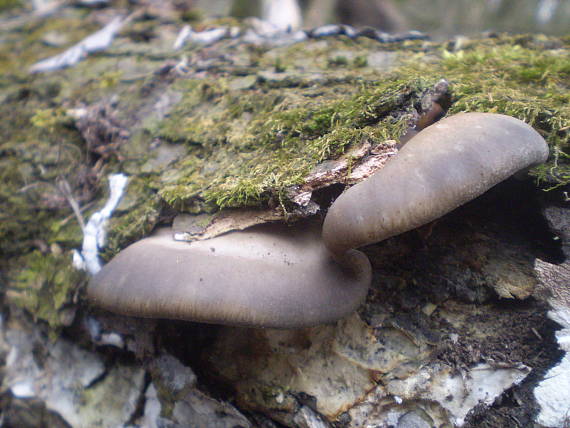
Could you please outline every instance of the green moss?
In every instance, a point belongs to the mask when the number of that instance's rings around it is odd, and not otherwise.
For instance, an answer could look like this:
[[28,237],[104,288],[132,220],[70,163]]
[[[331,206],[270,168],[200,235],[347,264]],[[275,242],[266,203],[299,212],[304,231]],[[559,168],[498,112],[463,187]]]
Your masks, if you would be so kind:
[[359,68],[367,67],[368,65],[368,61],[367,56],[363,55],[359,55],[354,58],[353,63],[354,67]]
[[[40,60],[62,52],[67,48],[78,42],[100,27],[84,20],[85,11],[75,10],[62,17],[49,16],[41,19],[27,20],[25,24],[15,32],[5,34],[4,42],[0,52],[0,75],[7,77],[14,75],[23,77],[27,75],[28,67]],[[48,46],[42,41],[49,32],[64,36],[67,42],[62,46]]]
[[51,328],[58,328],[65,322],[62,310],[71,305],[76,294],[84,279],[83,274],[71,266],[71,257],[67,255],[43,254],[38,251],[34,251],[21,259],[17,260],[16,266],[26,266],[22,268],[16,268],[9,273],[12,277],[11,286],[8,297],[11,302],[29,311],[36,320],[42,320],[47,322]]
[[425,63],[416,59],[409,60],[408,65],[402,68],[402,72],[406,74],[422,73],[427,76],[443,75],[452,83],[453,103],[448,114],[473,111],[501,113],[518,118],[528,123],[544,136],[551,147],[551,156],[547,164],[535,168],[532,172],[545,187],[555,187],[570,183],[568,155],[570,151],[570,62],[568,58],[569,45],[546,39],[517,36],[472,42],[462,50],[453,53],[446,50],[439,50],[440,61],[432,61]]
[[120,81],[124,73],[119,70],[115,70],[113,71],[109,71],[103,74],[100,79],[99,84],[102,89],[112,88],[116,86]]
[[[422,94],[436,82],[414,78],[404,82],[394,75],[377,82],[361,81],[357,86],[339,82],[326,90],[321,87],[319,100],[310,97],[314,90],[309,88],[285,96],[282,90],[272,88],[263,92],[255,90],[237,94],[224,90],[220,84],[201,83],[198,87],[191,83],[182,103],[154,131],[157,137],[189,144],[189,155],[175,167],[181,178],[165,185],[159,193],[165,201],[179,210],[196,212],[207,207],[218,208],[250,206],[258,206],[272,199],[279,199],[287,187],[301,183],[310,170],[324,160],[338,157],[348,148],[366,139],[376,143],[386,139],[398,139],[406,128],[413,108],[417,106]],[[346,97],[347,92],[353,95]]]
[[335,67],[345,67],[349,64],[349,60],[344,56],[339,55],[328,59],[328,66],[332,68]]
[[[1,242],[0,251],[1,259],[5,259],[25,253],[31,242],[43,242],[48,246],[53,243],[69,243],[69,232],[78,233],[78,225],[75,219],[64,221],[73,211],[57,187],[58,180],[67,179],[73,182],[72,177],[83,172],[83,143],[77,131],[69,126],[69,120],[63,113],[63,109],[50,107],[57,92],[53,88],[58,85],[46,84],[37,88],[27,83],[14,87],[0,107],[3,125],[0,129],[0,178],[3,184],[0,188],[0,232]],[[80,242],[80,232],[73,242]]]
[[[412,110],[417,109],[422,93],[442,77],[452,83],[453,101],[449,114],[465,111],[487,111],[507,114],[524,120],[542,133],[558,154],[556,163],[534,169],[534,174],[541,179],[556,183],[567,182],[568,112],[568,93],[569,70],[566,45],[545,50],[539,39],[504,37],[467,43],[463,50],[451,53],[436,44],[401,59],[402,65],[387,75],[359,78],[347,71],[342,79],[319,83],[318,92],[294,76],[295,90],[285,91],[271,80],[249,90],[232,91],[224,79],[185,83],[183,102],[153,131],[155,136],[188,144],[188,156],[176,166],[179,178],[165,180],[159,194],[169,204],[181,211],[198,212],[228,207],[259,206],[281,198],[287,187],[302,183],[305,175],[319,162],[339,156],[348,148],[366,138],[371,140],[398,139],[407,127]],[[326,66],[345,67],[347,63],[330,54],[355,41],[336,40],[328,44],[319,43],[312,53],[330,58]],[[298,47],[290,47],[276,53],[281,68],[285,57],[290,65]],[[354,65],[369,72],[365,56],[355,56]],[[292,82],[286,72],[277,82]],[[417,42],[399,45],[417,49]],[[259,60],[262,65],[266,61],[262,55]]]
[[204,19],[204,12],[198,9],[190,9],[182,13],[181,18],[182,21],[192,24],[194,24],[198,23]]
[[278,58],[275,59],[274,67],[274,71],[277,73],[282,73],[286,71],[286,67],[282,59],[278,57]]
[[20,0],[0,0],[0,12],[3,12],[23,6],[23,2]]
[[134,207],[130,208],[128,212],[116,215],[110,220],[109,229],[113,231],[109,235],[103,256],[105,259],[109,259],[121,249],[134,242],[148,235],[152,230],[158,221],[161,207],[160,201],[156,195],[152,196],[150,195],[146,197],[140,195],[140,199],[141,203]]
[[237,18],[246,18],[252,16],[260,16],[261,12],[261,7],[259,1],[245,0],[234,0],[231,5],[230,15]]
[[49,108],[45,109],[40,109],[36,110],[34,115],[30,119],[30,123],[34,126],[38,128],[54,132],[58,126],[67,125],[72,125],[73,121],[66,113],[64,109],[60,108]]

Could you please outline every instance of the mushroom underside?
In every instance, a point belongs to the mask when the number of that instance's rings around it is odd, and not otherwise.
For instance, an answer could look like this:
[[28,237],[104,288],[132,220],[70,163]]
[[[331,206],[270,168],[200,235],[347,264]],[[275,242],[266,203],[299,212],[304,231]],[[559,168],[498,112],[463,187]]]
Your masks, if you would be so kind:
[[189,243],[174,241],[169,230],[163,230],[124,249],[89,282],[88,296],[95,304],[112,311],[134,316],[181,319],[212,323],[283,328],[303,327],[334,321],[353,312],[365,298],[371,279],[370,263],[365,255],[355,249],[413,229],[436,219],[478,196],[515,173],[545,161],[548,155],[547,145],[539,134],[522,121],[503,115],[483,113],[464,113],[444,119],[417,133],[385,167],[369,178],[345,191],[330,207],[322,227],[314,222],[303,222],[292,227],[281,224],[266,224],[230,233],[208,240]]

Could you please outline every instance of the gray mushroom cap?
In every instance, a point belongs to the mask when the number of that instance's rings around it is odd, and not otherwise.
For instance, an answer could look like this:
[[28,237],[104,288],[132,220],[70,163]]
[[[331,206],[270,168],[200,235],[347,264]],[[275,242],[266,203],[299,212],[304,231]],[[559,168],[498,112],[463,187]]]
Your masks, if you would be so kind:
[[482,113],[465,113],[449,117],[423,130],[413,137],[385,167],[366,180],[350,188],[335,201],[327,213],[323,227],[323,240],[337,260],[343,262],[343,255],[349,250],[380,241],[418,227],[436,219],[478,196],[516,172],[545,161],[548,155],[548,146],[540,135],[526,123],[505,115]]
[[549,150],[541,136],[525,123],[507,116],[481,113],[466,113],[447,118],[421,131],[382,169],[366,180],[350,188],[335,201],[327,213],[321,234],[319,225],[307,222],[291,227],[280,224],[259,225],[244,231],[233,232],[208,240],[189,243],[174,241],[169,230],[163,230],[124,249],[89,282],[87,293],[94,303],[113,312],[144,317],[180,319],[211,323],[282,328],[304,327],[334,321],[354,311],[365,298],[371,279],[371,267],[366,255],[354,249],[413,229],[440,217],[519,171],[546,160]]
[[352,313],[364,299],[371,280],[371,267],[365,255],[356,251],[351,254],[351,270],[344,269],[332,260],[321,239],[320,226],[303,225],[293,228],[279,224],[266,224],[243,231],[233,232],[208,240],[189,243],[174,241],[169,229],[165,229],[126,248],[107,264],[90,282],[87,290],[89,298],[97,305],[111,311],[133,316],[189,320],[209,323],[282,328],[305,327],[333,321]]

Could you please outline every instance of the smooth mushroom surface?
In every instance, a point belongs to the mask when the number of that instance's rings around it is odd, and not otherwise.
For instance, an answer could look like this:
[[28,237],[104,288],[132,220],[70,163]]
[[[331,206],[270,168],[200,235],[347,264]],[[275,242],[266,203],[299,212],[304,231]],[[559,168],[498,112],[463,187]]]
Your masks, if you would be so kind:
[[378,242],[418,227],[436,219],[478,196],[515,173],[545,161],[548,156],[548,147],[545,141],[532,127],[517,119],[504,115],[485,113],[463,113],[446,118],[424,129],[411,139],[385,167],[366,180],[352,187],[337,198],[328,211],[323,227],[323,240],[336,259],[341,262],[345,253],[351,249]]
[[220,324],[290,328],[321,324],[339,319],[351,313],[365,297],[371,280],[371,269],[367,257],[362,253],[355,251],[351,253],[351,270],[344,269],[332,260],[321,238],[320,225],[302,224],[293,228],[283,224],[266,224],[253,227],[245,231],[236,231],[207,240],[189,243],[174,241],[169,228],[162,229],[150,237],[133,244],[122,251],[93,278],[88,287],[88,295],[95,304],[113,312],[144,317],[181,319]]
[[504,115],[480,113],[465,113],[447,118],[421,131],[383,168],[367,179],[345,191],[330,207],[322,227],[307,220],[292,227],[281,224],[266,224],[191,243],[174,241],[170,229],[164,229],[124,249],[89,282],[87,293],[95,304],[111,311],[134,316],[179,319],[222,324],[280,328],[293,328],[316,325],[337,320],[353,312],[364,299],[371,281],[371,268],[367,257],[355,248],[383,240],[430,222],[471,200],[514,173],[546,160],[549,149],[541,136],[524,122]]

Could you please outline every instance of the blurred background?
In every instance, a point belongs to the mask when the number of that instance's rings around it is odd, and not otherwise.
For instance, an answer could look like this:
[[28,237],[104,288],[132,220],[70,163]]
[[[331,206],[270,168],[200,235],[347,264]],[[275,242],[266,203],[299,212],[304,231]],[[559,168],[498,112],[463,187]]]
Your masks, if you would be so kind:
[[[412,30],[419,30],[430,34],[432,38],[439,39],[459,34],[471,35],[487,31],[523,33],[528,32],[561,35],[570,33],[570,0],[297,0],[302,12],[304,28],[310,28],[329,23],[346,23],[357,27],[370,26],[389,32]],[[281,3],[285,9],[290,0],[194,0],[194,6],[204,11],[206,16],[225,16],[230,15],[238,17],[261,16],[264,2]]]
[[470,36],[485,32],[538,33],[561,36],[570,34],[570,0],[0,0],[0,12],[15,12],[30,9],[45,15],[61,6],[100,7],[110,6],[131,9],[139,6],[147,7],[164,16],[171,12],[184,14],[190,12],[188,16],[209,18],[228,17],[244,18],[254,16],[268,18],[267,10],[271,16],[268,20],[278,26],[284,22],[292,22],[304,29],[311,29],[328,23],[349,24],[355,27],[372,27],[387,32],[399,32],[418,30],[427,33],[436,41],[458,35]]

